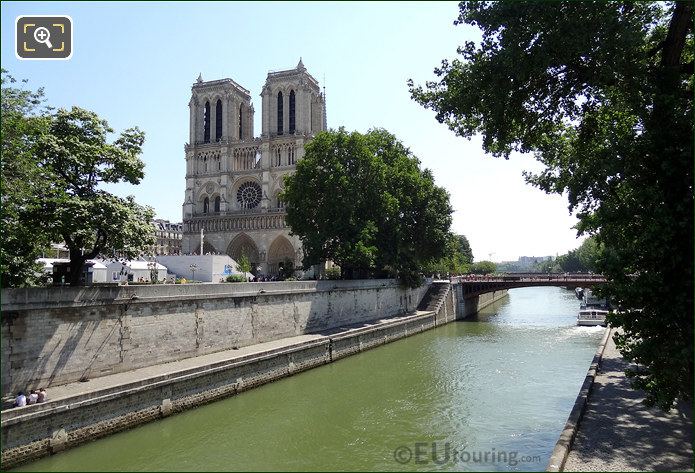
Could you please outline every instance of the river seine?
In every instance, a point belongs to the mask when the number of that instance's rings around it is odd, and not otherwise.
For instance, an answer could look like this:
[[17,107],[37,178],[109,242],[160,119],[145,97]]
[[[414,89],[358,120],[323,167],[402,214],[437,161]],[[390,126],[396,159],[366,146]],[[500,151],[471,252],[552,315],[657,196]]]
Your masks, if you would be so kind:
[[575,326],[579,303],[572,291],[555,287],[512,289],[507,297],[482,311],[474,320],[456,322],[245,392],[237,396],[135,428],[23,466],[15,471],[146,471],[285,470],[530,471],[543,470],[572,407],[603,332],[603,328]]

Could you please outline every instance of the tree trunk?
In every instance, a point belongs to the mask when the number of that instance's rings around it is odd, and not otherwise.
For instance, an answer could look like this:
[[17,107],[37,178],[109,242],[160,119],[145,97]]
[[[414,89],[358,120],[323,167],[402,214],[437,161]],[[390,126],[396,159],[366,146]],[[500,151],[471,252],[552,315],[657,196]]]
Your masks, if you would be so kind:
[[69,282],[70,286],[79,286],[83,267],[84,263],[87,259],[82,253],[81,249],[70,248],[70,261],[69,265],[70,269],[69,278]]

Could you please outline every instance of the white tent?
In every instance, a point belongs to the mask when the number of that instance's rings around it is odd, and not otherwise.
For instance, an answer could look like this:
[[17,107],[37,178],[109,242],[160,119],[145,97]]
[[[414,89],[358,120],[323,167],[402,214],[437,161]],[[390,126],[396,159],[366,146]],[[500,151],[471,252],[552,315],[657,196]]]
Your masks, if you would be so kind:
[[152,271],[156,269],[157,281],[163,281],[167,274],[167,268],[160,263],[140,260],[124,261],[113,260],[112,262],[105,261],[107,269],[107,282],[116,283],[127,282],[151,282]]
[[[103,283],[107,281],[107,267],[100,261],[91,259],[86,261],[85,261],[83,277],[86,284],[99,283]],[[43,265],[43,272],[52,277],[54,264],[59,263],[69,263],[71,260],[64,258],[38,258],[37,262]]]

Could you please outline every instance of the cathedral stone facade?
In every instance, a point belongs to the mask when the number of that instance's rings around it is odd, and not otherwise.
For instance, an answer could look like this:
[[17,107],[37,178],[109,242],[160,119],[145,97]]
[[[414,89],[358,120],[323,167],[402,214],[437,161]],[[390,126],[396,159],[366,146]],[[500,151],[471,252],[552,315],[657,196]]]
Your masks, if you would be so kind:
[[301,263],[301,245],[298,237],[290,235],[286,224],[284,203],[277,197],[283,186],[283,176],[294,171],[297,162],[304,155],[304,146],[316,132],[326,130],[326,114],[325,99],[315,78],[309,75],[301,60],[295,69],[268,73],[262,92],[262,129],[260,137],[254,137],[254,109],[249,91],[229,78],[204,82],[200,76],[192,88],[190,106],[190,139],[185,146],[186,162],[186,187],[183,208],[183,229],[182,252],[200,254],[201,230],[203,237],[203,253],[229,254],[237,262],[244,253],[251,263],[254,272],[270,275],[278,274],[279,267],[289,259],[297,268]]

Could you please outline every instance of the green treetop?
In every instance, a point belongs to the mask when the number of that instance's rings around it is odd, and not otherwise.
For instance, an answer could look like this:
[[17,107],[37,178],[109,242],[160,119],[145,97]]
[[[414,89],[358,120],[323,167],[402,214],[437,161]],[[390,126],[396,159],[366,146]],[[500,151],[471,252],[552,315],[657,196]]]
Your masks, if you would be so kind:
[[35,283],[37,271],[35,260],[53,242],[65,241],[70,253],[70,284],[79,284],[83,262],[99,255],[106,256],[136,257],[154,243],[154,231],[151,225],[152,210],[137,204],[132,197],[120,198],[101,189],[100,184],[124,182],[138,184],[144,175],[144,165],[140,156],[145,134],[136,128],[126,130],[110,144],[106,138],[114,131],[94,113],[77,107],[55,111],[40,107],[43,100],[43,91],[33,92],[14,87],[15,80],[3,70],[2,85],[2,197],[2,218],[5,237],[2,247],[1,267],[3,287]]
[[282,198],[288,204],[287,221],[293,233],[299,236],[303,243],[305,268],[326,260],[332,260],[340,265],[343,277],[351,278],[372,275],[397,275],[404,284],[415,286],[420,283],[420,270],[427,263],[440,258],[444,255],[451,219],[451,209],[446,191],[435,185],[431,172],[419,169],[419,162],[406,147],[391,134],[381,129],[372,130],[365,134],[341,130],[318,133],[306,147],[305,156],[298,162],[296,172],[285,178],[285,188]]

